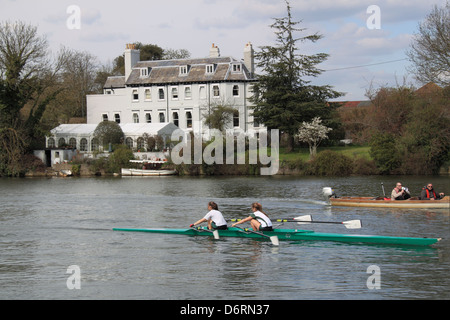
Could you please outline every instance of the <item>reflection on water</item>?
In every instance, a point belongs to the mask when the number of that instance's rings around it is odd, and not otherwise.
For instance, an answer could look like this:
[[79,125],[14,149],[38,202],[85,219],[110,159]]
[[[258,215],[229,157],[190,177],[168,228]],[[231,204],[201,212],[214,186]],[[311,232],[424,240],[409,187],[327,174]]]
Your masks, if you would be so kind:
[[[331,185],[339,195],[380,195],[382,181],[388,193],[398,180],[418,194],[430,177],[360,177],[342,178],[278,177],[178,177],[144,178],[0,179],[0,295],[0,299],[304,299],[449,299],[450,245],[449,211],[444,210],[383,209],[331,207],[322,198],[321,189]],[[436,247],[418,248],[375,245],[355,245],[326,242],[281,242],[280,247],[273,247],[269,241],[234,238],[213,239],[202,237],[112,232],[112,227],[127,227],[184,228],[205,215],[207,201],[216,201],[227,220],[248,216],[252,202],[259,201],[271,218],[283,218],[311,214],[315,220],[341,221],[359,219],[363,221],[363,230],[350,230],[334,225],[302,225],[301,228],[327,232],[445,238]],[[67,267],[78,264],[81,270],[81,290],[69,290],[66,285]],[[368,276],[367,267],[378,265],[381,271],[381,290],[369,290],[366,285]],[[431,177],[435,188],[449,194],[449,179],[445,177]],[[299,226],[285,223],[286,228]]]

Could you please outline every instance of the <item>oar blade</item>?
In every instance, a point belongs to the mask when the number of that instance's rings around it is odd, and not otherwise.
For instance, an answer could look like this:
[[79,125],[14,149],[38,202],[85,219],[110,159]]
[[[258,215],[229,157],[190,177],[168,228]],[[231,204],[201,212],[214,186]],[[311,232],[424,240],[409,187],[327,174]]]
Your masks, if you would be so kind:
[[277,236],[271,236],[270,239],[271,243],[275,246],[279,246],[279,240]]
[[216,239],[216,240],[220,239],[218,230],[214,230],[213,233],[214,239]]
[[310,215],[303,215],[305,216],[300,216],[292,219],[296,221],[297,221],[298,224],[307,224],[311,222],[312,220],[312,216]]
[[349,220],[351,221],[346,221],[342,222],[344,226],[348,229],[358,229],[362,228],[362,225],[361,220]]

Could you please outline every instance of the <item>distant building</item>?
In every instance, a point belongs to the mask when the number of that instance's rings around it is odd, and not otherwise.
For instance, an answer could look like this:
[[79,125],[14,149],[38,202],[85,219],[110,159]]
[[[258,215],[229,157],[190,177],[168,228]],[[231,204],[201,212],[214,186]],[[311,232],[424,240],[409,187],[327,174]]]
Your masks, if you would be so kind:
[[[260,125],[253,119],[248,98],[252,95],[251,84],[255,82],[254,51],[251,43],[246,43],[243,53],[244,57],[241,61],[230,57],[221,57],[219,48],[213,44],[207,58],[165,60],[155,61],[140,61],[140,52],[131,44],[127,44],[124,55],[125,59],[125,76],[109,77],[104,85],[103,94],[87,95],[87,124],[76,127],[76,135],[73,127],[61,126],[52,130],[53,136],[47,138],[47,147],[59,147],[61,143],[72,146],[82,152],[91,152],[95,147],[92,138],[93,129],[102,121],[114,121],[122,125],[129,124],[141,124],[140,128],[145,131],[146,125],[149,129],[155,124],[172,124],[188,132],[208,133],[208,129],[204,122],[204,118],[215,105],[223,104],[235,108],[235,113],[227,128],[246,133],[258,131]],[[124,127],[125,140],[132,146],[136,147],[138,137],[130,132],[126,132],[127,127]]]

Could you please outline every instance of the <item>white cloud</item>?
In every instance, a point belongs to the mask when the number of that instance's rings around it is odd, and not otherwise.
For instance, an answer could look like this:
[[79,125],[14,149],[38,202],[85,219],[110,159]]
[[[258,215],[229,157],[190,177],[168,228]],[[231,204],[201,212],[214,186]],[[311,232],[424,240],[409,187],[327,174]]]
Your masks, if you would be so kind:
[[[35,1],[23,0],[1,0],[0,21],[22,20],[38,26],[39,33],[48,35],[49,44],[55,49],[63,44],[76,50],[88,51],[103,61],[110,60],[121,54],[127,42],[139,41],[156,44],[164,48],[187,49],[196,57],[207,56],[212,42],[218,44],[223,55],[231,55],[238,59],[242,58],[244,44],[251,40],[255,47],[274,44],[274,31],[269,26],[273,18],[286,16],[285,0],[182,0],[160,1],[136,0],[126,4],[107,0],[58,0]],[[402,58],[418,22],[430,12],[433,4],[443,4],[445,0],[299,0],[290,0],[294,21],[304,20],[300,27],[308,28],[307,33],[321,32],[326,37],[314,44],[307,43],[301,44],[301,52],[308,54],[326,52],[332,56],[320,68],[330,69],[375,63]],[[384,81],[390,77],[394,79],[404,68],[404,62],[336,72],[324,73],[319,80],[355,95],[363,95],[363,87],[374,77]],[[367,6],[377,4],[381,10],[381,30],[369,30],[366,26]],[[77,4],[81,10],[81,30],[67,30],[67,6]]]

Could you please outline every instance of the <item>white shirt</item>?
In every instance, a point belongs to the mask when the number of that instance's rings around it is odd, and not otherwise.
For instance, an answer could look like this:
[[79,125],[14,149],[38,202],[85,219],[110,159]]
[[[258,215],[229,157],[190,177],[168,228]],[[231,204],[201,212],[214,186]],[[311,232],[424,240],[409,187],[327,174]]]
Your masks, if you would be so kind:
[[204,219],[208,220],[210,219],[218,226],[226,225],[227,223],[223,216],[221,212],[217,210],[212,210],[208,212],[204,218]]
[[255,219],[256,219],[261,223],[261,227],[263,228],[266,227],[272,227],[272,225],[271,220],[268,218],[269,217],[260,211],[258,210],[249,215],[251,216]]

